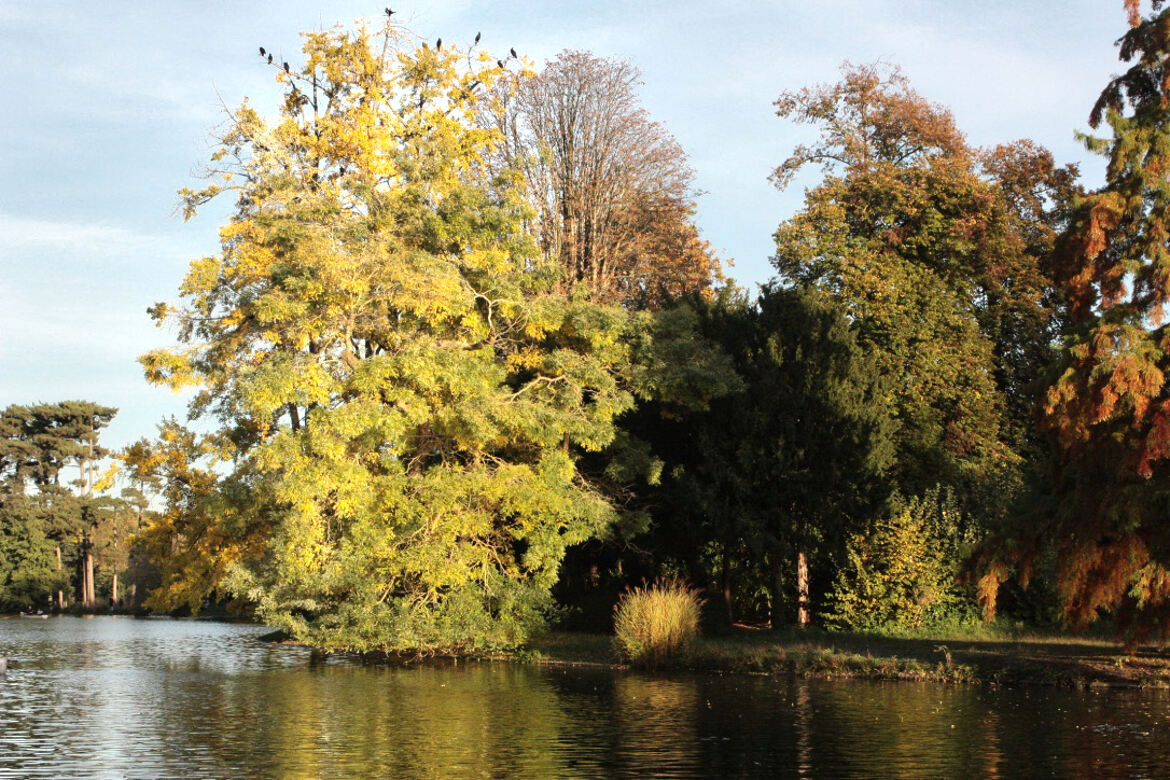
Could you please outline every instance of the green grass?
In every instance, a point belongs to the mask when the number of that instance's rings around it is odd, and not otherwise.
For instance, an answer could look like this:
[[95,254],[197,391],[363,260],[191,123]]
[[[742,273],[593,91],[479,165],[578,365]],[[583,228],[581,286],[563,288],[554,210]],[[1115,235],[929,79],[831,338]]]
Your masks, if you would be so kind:
[[[1046,684],[1079,687],[1103,685],[1170,687],[1170,654],[1158,647],[1126,648],[1119,643],[1104,639],[1030,631],[1018,625],[1003,624],[988,626],[956,627],[946,631],[903,632],[898,635],[822,631],[818,629],[736,630],[727,635],[697,638],[681,667],[689,670],[755,674],[779,674],[825,679],[914,680],[959,683]],[[612,636],[553,632],[537,642],[519,660],[548,665],[597,665],[621,667],[624,661],[614,649]]]

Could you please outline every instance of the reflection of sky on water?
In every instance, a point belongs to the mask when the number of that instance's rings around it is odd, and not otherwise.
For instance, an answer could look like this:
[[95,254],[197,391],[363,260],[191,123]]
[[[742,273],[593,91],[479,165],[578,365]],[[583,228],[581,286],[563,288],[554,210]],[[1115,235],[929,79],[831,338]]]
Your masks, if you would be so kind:
[[259,643],[260,627],[185,621],[56,618],[45,621],[0,620],[0,653],[20,662],[0,685],[0,777],[399,776],[569,776],[852,775],[887,776],[1157,774],[1170,758],[1170,693],[1124,692],[797,681],[765,677],[667,676],[485,664],[383,668],[338,661],[310,667],[307,651]]

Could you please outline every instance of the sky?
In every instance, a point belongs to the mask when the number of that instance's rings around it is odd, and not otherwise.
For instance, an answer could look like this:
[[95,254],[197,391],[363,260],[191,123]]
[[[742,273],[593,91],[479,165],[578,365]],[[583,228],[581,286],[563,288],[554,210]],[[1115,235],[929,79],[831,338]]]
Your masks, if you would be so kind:
[[[268,112],[280,94],[271,71],[256,54],[260,45],[296,63],[301,32],[380,17],[382,5],[331,0],[157,2],[0,0],[0,76],[9,96],[0,113],[0,406],[81,398],[120,408],[102,442],[116,448],[153,433],[163,416],[185,417],[185,398],[146,384],[136,356],[174,343],[175,333],[154,327],[145,310],[156,301],[175,301],[188,262],[217,251],[217,230],[231,212],[231,203],[214,204],[186,223],[176,209],[178,188],[196,185],[226,111],[246,98]],[[629,61],[642,70],[644,106],[679,140],[697,174],[699,229],[721,255],[734,260],[730,275],[750,287],[771,277],[772,233],[799,208],[811,175],[779,193],[767,176],[812,130],[776,117],[773,104],[780,92],[837,80],[842,62],[897,64],[922,95],[951,109],[971,144],[982,147],[1028,137],[1050,148],[1059,162],[1080,162],[1086,185],[1098,186],[1104,167],[1074,140],[1099,92],[1119,66],[1114,41],[1126,30],[1122,0],[603,0],[555,2],[500,0],[392,0],[396,18],[421,36],[468,43],[480,31],[483,47],[504,53],[513,46],[537,66],[566,48]]]

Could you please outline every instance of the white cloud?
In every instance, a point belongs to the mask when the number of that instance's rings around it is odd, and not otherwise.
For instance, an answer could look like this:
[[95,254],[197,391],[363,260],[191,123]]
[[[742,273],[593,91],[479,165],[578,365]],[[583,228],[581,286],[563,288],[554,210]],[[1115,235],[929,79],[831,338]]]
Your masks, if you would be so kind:
[[158,237],[135,232],[119,226],[97,223],[83,223],[56,221],[25,217],[0,212],[0,235],[4,236],[5,254],[23,249],[51,249],[64,251],[106,254],[119,254],[141,251],[158,246],[161,242]]

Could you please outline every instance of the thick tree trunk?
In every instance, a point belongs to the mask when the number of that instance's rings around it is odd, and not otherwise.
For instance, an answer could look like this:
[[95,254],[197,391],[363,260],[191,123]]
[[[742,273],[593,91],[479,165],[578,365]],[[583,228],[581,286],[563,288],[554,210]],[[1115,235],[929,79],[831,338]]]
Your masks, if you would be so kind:
[[809,585],[808,564],[805,551],[802,549],[797,552],[797,624],[802,628],[807,626],[810,622],[809,595]]
[[94,570],[92,553],[86,549],[84,563],[83,596],[83,606],[88,609],[93,609],[96,605],[96,601],[94,591]]

